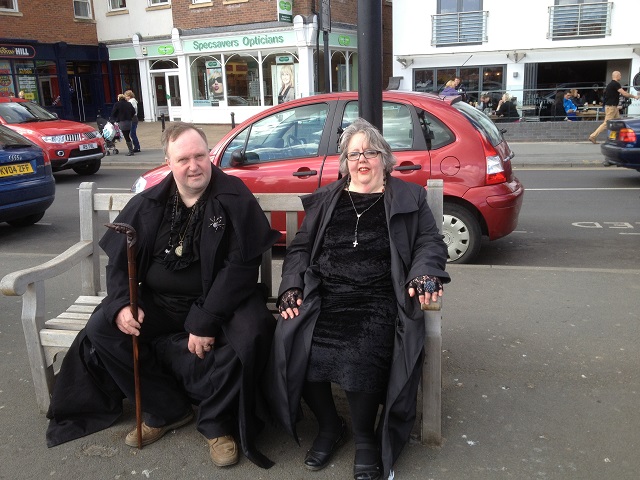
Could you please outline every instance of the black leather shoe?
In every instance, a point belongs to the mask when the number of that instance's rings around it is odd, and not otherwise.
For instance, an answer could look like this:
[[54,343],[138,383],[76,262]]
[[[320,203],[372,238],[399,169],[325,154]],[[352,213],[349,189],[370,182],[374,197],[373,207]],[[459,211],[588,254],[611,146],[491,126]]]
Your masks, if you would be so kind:
[[346,441],[348,434],[346,423],[344,419],[340,416],[341,426],[339,434],[332,442],[329,451],[322,451],[314,449],[313,447],[307,451],[304,461],[304,464],[306,468],[312,471],[317,471],[326,467],[329,463],[333,455]]
[[[354,462],[354,480],[377,480],[381,478],[382,472],[382,467],[377,445],[371,444],[356,444],[356,450]],[[371,463],[372,458],[375,458],[375,462]]]

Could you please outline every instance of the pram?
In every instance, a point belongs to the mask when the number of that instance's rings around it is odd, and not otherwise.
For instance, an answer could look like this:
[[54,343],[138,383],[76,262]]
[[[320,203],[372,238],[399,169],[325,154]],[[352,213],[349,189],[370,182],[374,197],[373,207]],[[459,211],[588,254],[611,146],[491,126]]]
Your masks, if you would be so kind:
[[113,123],[113,124],[106,119],[98,115],[96,120],[100,135],[105,139],[106,155],[108,156],[112,153],[118,155],[119,151],[115,144],[116,141],[120,141],[122,136],[120,129],[117,123]]

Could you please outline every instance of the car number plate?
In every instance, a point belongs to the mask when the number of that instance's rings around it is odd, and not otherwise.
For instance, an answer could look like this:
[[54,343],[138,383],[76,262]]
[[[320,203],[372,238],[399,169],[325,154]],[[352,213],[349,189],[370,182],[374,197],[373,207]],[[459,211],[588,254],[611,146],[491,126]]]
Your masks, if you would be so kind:
[[614,140],[616,140],[617,134],[617,132],[615,131],[610,131],[609,135],[609,139]]
[[21,164],[6,165],[0,166],[0,177],[4,177],[13,176],[31,173],[34,171],[30,163],[23,163]]
[[89,143],[87,144],[81,144],[78,148],[82,151],[88,150],[95,149],[97,148],[97,143]]

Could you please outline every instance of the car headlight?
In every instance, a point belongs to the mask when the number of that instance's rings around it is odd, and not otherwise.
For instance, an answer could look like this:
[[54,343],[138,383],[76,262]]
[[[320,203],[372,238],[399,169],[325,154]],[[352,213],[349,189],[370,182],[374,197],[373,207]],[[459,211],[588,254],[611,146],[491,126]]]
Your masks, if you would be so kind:
[[144,191],[147,182],[146,179],[141,176],[136,180],[130,190],[134,193],[139,193],[143,191]]
[[43,136],[42,139],[45,143],[57,143],[55,144],[65,143],[65,135],[55,135],[51,136]]

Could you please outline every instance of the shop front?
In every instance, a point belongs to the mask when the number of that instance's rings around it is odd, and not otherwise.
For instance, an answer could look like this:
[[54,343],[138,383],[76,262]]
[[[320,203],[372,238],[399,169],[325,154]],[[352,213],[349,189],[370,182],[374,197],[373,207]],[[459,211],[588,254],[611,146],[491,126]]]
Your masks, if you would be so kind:
[[95,120],[98,111],[104,102],[103,72],[107,67],[107,49],[101,46],[72,45],[62,42],[50,44],[17,40],[13,43],[0,43],[0,97],[22,97],[40,104],[63,119],[85,122]]
[[[180,120],[197,123],[224,124],[241,121],[270,106],[324,91],[324,52],[315,48],[317,27],[315,23],[304,24],[301,17],[295,17],[292,27],[248,33],[228,33],[205,37],[184,37],[177,29],[173,29],[171,42],[146,42],[134,35],[132,46],[110,46],[109,51],[111,61],[137,58],[141,76],[140,85],[146,119],[157,120],[163,117],[170,121]],[[331,77],[330,91],[350,90],[357,87],[357,45],[355,32],[334,32],[329,37]],[[321,79],[319,87],[316,77]]]

